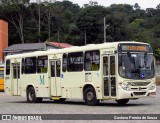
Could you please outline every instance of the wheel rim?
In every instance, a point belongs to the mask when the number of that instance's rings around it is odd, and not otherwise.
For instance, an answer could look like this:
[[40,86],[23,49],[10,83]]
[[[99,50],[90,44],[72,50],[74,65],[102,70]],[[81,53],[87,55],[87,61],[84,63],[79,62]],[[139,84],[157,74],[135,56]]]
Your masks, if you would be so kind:
[[34,93],[33,92],[29,92],[29,100],[31,100],[32,101],[34,97]]
[[92,101],[94,98],[94,94],[92,92],[88,92],[87,95],[87,99],[88,101]]

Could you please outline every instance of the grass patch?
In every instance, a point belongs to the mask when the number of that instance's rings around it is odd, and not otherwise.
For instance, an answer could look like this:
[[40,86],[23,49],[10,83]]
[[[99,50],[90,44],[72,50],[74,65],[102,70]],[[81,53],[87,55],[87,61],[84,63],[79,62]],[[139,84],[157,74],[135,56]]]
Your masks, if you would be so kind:
[[159,85],[160,85],[160,76],[157,76],[156,79],[156,84]]

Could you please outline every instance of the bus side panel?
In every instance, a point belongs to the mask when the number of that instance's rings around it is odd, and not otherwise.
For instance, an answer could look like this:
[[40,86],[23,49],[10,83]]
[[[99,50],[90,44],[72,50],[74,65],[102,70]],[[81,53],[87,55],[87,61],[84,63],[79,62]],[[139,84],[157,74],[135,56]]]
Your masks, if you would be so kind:
[[62,96],[61,94],[62,98],[71,98],[72,96],[71,88],[67,87],[63,87],[65,88],[62,88],[61,93],[62,91]]
[[4,89],[5,87],[5,94],[9,95],[13,95],[11,87],[11,77],[8,75],[6,75],[5,78]]
[[21,96],[26,97],[27,87],[29,86],[33,86],[35,90],[37,98],[38,97],[50,97],[50,90],[49,85],[48,74],[46,73],[44,74],[30,74],[26,75],[28,74],[23,75],[22,73],[21,78]]
[[92,76],[92,82],[94,86],[94,88],[96,93],[97,99],[102,99],[102,85],[101,80],[102,82],[101,77],[101,72],[99,71],[93,71],[91,72]]
[[63,73],[63,78],[61,78],[61,82],[62,94],[62,98],[73,98],[82,99],[83,97],[83,95],[82,88],[85,82],[84,73],[85,72],[65,72],[67,73]]
[[0,91],[4,91],[4,79],[2,78],[0,78]]
[[[87,84],[91,85],[95,89],[97,97],[97,99],[102,99],[102,95],[101,82],[101,76],[99,71],[89,71],[87,72],[84,71],[80,72],[69,72],[63,73],[63,78],[61,78],[62,97],[63,98],[72,98],[83,99],[83,87]],[[87,80],[86,77],[86,73],[90,73],[91,75],[91,80]]]

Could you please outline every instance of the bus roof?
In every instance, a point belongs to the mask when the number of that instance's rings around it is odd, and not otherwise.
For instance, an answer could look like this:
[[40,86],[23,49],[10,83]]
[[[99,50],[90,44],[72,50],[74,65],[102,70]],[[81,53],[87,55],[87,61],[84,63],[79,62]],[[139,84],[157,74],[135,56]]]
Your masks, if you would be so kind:
[[118,44],[123,43],[123,44],[125,43],[129,44],[128,43],[132,44],[130,43],[144,44],[148,45],[150,44],[140,42],[130,41],[124,41],[120,42],[110,42],[99,44],[88,44],[85,46],[75,46],[67,48],[59,49],[52,49],[45,51],[37,51],[29,53],[18,54],[6,56],[6,59],[20,58],[27,57],[37,56],[40,55],[38,56],[47,55],[58,54],[72,52],[87,51],[92,50],[96,50],[101,49],[108,48],[112,49],[111,48],[117,49]]

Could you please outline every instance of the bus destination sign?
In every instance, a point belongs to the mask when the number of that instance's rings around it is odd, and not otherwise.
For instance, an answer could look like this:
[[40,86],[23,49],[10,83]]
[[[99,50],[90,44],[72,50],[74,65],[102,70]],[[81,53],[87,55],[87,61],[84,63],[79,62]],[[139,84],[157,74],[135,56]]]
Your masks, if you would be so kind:
[[149,45],[141,44],[131,44],[125,43],[127,44],[123,43],[121,44],[119,44],[118,47],[118,51],[121,52],[148,52],[152,53],[152,49]]
[[130,51],[147,51],[147,46],[131,46],[123,45],[122,48],[123,51],[127,51],[125,50]]

